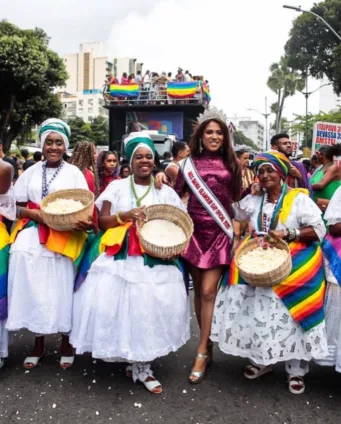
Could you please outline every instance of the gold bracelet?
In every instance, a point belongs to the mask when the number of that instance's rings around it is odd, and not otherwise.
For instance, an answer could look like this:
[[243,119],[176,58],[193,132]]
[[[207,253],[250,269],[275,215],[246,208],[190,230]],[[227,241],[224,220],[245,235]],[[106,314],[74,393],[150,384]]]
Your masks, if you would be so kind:
[[116,212],[116,219],[119,225],[124,225],[125,223],[120,217],[120,215],[121,211],[117,211],[119,212]]

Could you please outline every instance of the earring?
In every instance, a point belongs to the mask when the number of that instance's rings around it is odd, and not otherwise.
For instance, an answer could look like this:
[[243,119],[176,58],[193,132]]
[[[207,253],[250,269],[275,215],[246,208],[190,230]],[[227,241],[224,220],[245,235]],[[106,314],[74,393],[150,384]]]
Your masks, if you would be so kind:
[[199,144],[199,150],[201,154],[203,150],[202,139],[200,139]]
[[283,179],[281,179],[281,183],[280,184],[282,188],[284,184],[284,183]]

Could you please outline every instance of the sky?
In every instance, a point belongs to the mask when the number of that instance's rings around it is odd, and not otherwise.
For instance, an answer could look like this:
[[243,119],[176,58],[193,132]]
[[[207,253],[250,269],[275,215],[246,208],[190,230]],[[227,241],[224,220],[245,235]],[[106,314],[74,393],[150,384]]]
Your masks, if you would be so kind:
[[[144,69],[160,72],[176,71],[178,66],[188,70],[193,74],[204,75],[209,81],[214,105],[223,109],[228,117],[240,117],[263,120],[262,116],[255,112],[247,111],[250,108],[265,112],[265,96],[270,104],[276,101],[276,95],[269,90],[266,84],[269,74],[269,66],[280,59],[294,19],[298,16],[297,12],[281,8],[283,4],[299,5],[308,9],[313,6],[314,0],[204,0],[57,0],[0,0],[1,9],[1,17],[24,28],[41,27],[51,36],[50,47],[61,55],[77,52],[81,42],[102,41],[109,57],[133,57],[144,63]],[[303,95],[299,93],[287,101],[284,115],[292,120],[293,114],[303,114],[305,110],[305,100]],[[317,92],[309,98],[309,108],[310,112],[317,112],[319,96]],[[311,81],[309,91],[319,86],[319,81]]]

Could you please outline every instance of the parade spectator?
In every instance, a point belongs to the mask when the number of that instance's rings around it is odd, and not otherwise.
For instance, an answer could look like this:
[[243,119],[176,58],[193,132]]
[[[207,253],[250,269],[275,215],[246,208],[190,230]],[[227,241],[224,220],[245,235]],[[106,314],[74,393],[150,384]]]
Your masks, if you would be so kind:
[[169,162],[165,168],[165,173],[170,180],[172,185],[174,185],[176,181],[179,172],[180,166],[180,162],[184,159],[190,155],[190,150],[187,144],[188,143],[183,142],[179,141],[181,142],[176,142],[173,144],[172,151],[172,155],[173,159]]
[[[287,178],[287,183],[289,187],[294,188],[303,188],[308,189],[311,194],[311,187],[305,166],[300,162],[291,160],[291,167],[290,172]],[[271,147],[272,149],[280,152],[290,159],[293,153],[292,142],[291,142],[288,134],[284,133],[280,133],[273,136],[271,140]]]
[[128,76],[126,72],[125,71],[122,75],[121,80],[121,84],[127,84],[129,83]]
[[184,79],[185,82],[189,82],[191,81],[191,77],[188,70],[185,72]]
[[89,190],[97,197],[99,194],[99,181],[97,171],[97,151],[95,146],[93,142],[87,141],[80,141],[76,143],[70,162],[70,164],[74,165],[82,171],[88,184]]
[[139,84],[141,87],[142,81],[141,70],[140,70],[138,71],[137,72],[137,76],[136,74],[135,82]]
[[42,152],[38,151],[36,151],[33,156],[33,159],[35,163],[42,161],[43,157]]
[[330,200],[341,184],[341,169],[338,165],[334,163],[334,156],[341,156],[341,144],[337,144],[332,146],[321,146],[316,153],[319,162],[322,167],[316,170],[310,181],[313,189],[313,199],[324,213],[325,212]]
[[135,76],[133,73],[129,75],[128,79],[128,83],[133,84],[131,83],[135,83]]
[[35,164],[35,161],[33,159],[29,159],[29,151],[26,149],[22,149],[21,152],[21,156],[22,156],[24,160],[23,167],[23,171],[25,171],[31,166]]
[[97,162],[97,166],[99,179],[100,189],[101,194],[111,182],[119,178],[119,161],[117,152],[111,151],[102,151],[99,155]]
[[3,148],[3,142],[0,138],[0,159],[8,163],[12,166],[14,172],[13,177],[13,182],[15,182],[18,178],[19,174],[18,173],[18,167],[16,163],[10,156],[6,155],[5,154]]
[[121,165],[120,169],[120,173],[119,175],[121,179],[123,179],[128,178],[131,173],[131,169],[128,163],[124,163],[126,164]]

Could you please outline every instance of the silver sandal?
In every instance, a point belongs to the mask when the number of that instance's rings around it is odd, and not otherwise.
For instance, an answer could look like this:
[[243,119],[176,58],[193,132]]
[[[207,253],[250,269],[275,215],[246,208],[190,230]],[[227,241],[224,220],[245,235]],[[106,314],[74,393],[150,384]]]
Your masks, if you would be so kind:
[[[210,360],[210,356],[208,354],[204,354],[198,353],[195,358],[199,358],[206,359],[206,366],[205,371],[201,371],[201,372],[192,370],[188,378],[189,382],[194,385],[199,384],[203,381],[206,375],[208,364]],[[192,376],[196,378],[193,381],[191,378]]]

